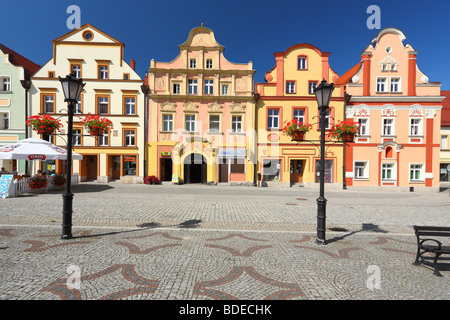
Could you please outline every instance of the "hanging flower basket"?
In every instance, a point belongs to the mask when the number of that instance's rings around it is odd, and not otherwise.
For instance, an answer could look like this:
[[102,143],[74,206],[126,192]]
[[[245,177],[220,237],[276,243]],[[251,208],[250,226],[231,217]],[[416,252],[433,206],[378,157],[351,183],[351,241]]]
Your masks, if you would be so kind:
[[358,133],[360,124],[350,119],[339,122],[336,126],[335,126],[331,129],[330,134],[330,136],[343,141],[346,142],[353,142],[354,138],[354,136]]
[[53,179],[53,184],[56,186],[62,186],[66,184],[66,176],[60,172],[52,177]]
[[104,117],[101,117],[97,115],[90,115],[90,114],[83,119],[80,118],[82,121],[83,126],[87,129],[90,135],[97,136],[102,136],[104,133],[104,131],[109,131],[113,128],[112,121]]
[[60,131],[59,130],[62,125],[61,121],[50,116],[46,115],[35,115],[37,116],[32,116],[27,119],[26,124],[29,128],[30,127],[39,134],[53,134],[56,130]]
[[284,123],[283,132],[286,135],[291,137],[293,142],[294,141],[303,141],[305,136],[305,133],[312,129],[312,125],[304,123],[305,122],[298,122],[297,118],[292,120],[286,123],[287,122]]

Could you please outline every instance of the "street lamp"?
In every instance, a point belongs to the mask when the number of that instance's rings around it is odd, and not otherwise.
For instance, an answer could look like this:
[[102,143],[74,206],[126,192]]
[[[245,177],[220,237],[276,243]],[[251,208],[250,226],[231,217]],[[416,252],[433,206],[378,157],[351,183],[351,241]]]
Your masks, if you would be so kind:
[[324,188],[325,156],[325,130],[326,112],[329,108],[329,104],[331,97],[332,93],[334,89],[333,83],[328,84],[324,79],[320,84],[314,91],[318,105],[318,108],[320,112],[320,131],[321,129],[320,141],[320,194],[317,200],[318,215],[317,216],[317,236],[316,243],[321,244],[326,244],[325,234],[326,230],[326,205],[327,201],[324,195]]
[[62,235],[62,239],[72,239],[72,207],[73,195],[71,192],[71,181],[72,161],[73,129],[73,119],[75,106],[82,90],[85,85],[81,79],[76,78],[75,74],[71,74],[63,78],[59,77],[65,98],[65,102],[68,102],[68,118],[67,147],[66,170],[66,189],[63,195],[63,204]]

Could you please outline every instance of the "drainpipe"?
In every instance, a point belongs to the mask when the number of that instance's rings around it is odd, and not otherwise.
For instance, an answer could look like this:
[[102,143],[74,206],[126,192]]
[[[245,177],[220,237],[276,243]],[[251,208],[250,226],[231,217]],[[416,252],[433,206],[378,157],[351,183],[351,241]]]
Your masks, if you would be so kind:
[[141,85],[141,89],[144,95],[144,160],[143,162],[144,166],[143,170],[144,176],[144,180],[147,176],[147,158],[146,153],[147,153],[148,131],[148,95],[149,91],[147,70],[145,73],[144,84]]
[[257,132],[258,128],[258,121],[257,104],[260,97],[260,95],[259,93],[255,93],[254,95],[255,101],[255,109],[254,113],[255,119],[255,124],[254,129],[255,127],[254,140],[255,138],[254,145],[254,161],[255,159],[254,168],[254,186],[257,186],[257,170],[258,166],[257,165],[258,161],[257,154],[257,148],[258,136]]
[[[29,90],[31,86],[31,79],[28,77],[24,79],[26,80],[21,80],[21,83],[23,87],[25,90],[25,122],[27,121],[28,117],[28,96]],[[25,138],[27,139],[29,136],[28,131],[29,133],[27,126],[25,126]],[[26,175],[28,175],[28,161],[26,161],[25,172]]]

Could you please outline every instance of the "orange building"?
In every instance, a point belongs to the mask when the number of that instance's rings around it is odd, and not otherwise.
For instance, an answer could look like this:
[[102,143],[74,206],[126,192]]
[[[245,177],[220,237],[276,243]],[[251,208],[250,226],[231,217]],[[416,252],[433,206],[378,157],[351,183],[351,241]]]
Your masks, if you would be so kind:
[[361,61],[342,76],[338,83],[346,86],[346,93],[350,96],[346,105],[346,118],[360,123],[360,130],[354,142],[346,148],[346,186],[351,187],[379,187],[390,188],[395,187],[406,190],[439,191],[440,126],[442,103],[443,98],[440,94],[440,83],[430,82],[428,78],[418,67],[416,62],[417,52],[408,44],[402,43],[406,38],[402,32],[395,28],[382,29],[361,54]]

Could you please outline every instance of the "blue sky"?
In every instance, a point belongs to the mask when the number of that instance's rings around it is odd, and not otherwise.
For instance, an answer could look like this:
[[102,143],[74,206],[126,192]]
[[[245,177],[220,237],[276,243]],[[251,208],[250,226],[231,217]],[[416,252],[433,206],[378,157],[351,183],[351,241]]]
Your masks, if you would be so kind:
[[125,44],[125,60],[136,59],[136,72],[143,77],[151,59],[158,61],[172,61],[178,54],[178,46],[186,40],[190,30],[204,22],[205,26],[213,30],[217,41],[225,47],[225,57],[232,62],[243,63],[253,61],[256,82],[263,82],[264,74],[275,65],[274,52],[284,51],[292,45],[299,43],[311,43],[325,52],[331,52],[330,65],[340,76],[360,60],[360,54],[380,30],[367,28],[366,21],[372,15],[365,12],[370,5],[377,5],[381,11],[381,28],[396,27],[403,31],[407,38],[404,42],[411,44],[418,53],[418,66],[433,82],[442,82],[442,90],[450,90],[450,38],[447,33],[450,29],[450,0],[425,1],[421,0],[351,0],[333,1],[329,0],[315,1],[291,0],[232,0],[223,1],[213,0],[131,0],[125,1],[107,0],[40,0],[8,1],[2,0],[0,4],[0,15],[3,27],[9,31],[0,33],[0,42],[42,66],[52,57],[52,45],[51,41],[70,31],[65,24],[70,15],[65,12],[70,4],[78,5],[81,10],[81,24],[89,23]]

